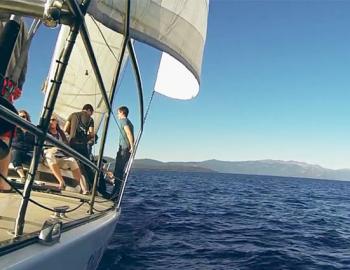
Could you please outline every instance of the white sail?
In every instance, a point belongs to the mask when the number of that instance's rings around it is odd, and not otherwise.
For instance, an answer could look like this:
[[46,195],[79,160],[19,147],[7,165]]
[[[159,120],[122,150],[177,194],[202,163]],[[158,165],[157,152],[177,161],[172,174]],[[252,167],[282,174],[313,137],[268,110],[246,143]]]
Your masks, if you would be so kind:
[[[206,35],[209,6],[209,0],[185,0],[181,1],[167,0],[160,1],[142,0],[131,1],[131,8],[130,35],[137,40],[147,43],[167,53],[163,53],[157,77],[155,88],[156,91],[168,97],[179,99],[190,99],[198,95],[202,60]],[[125,6],[126,1],[101,0],[103,1],[93,1],[88,11],[105,24],[114,29],[122,31]]]
[[171,98],[184,100],[191,99],[197,96],[199,89],[199,84],[198,82],[191,72],[188,71],[181,63],[171,56],[163,52],[158,72],[155,87],[155,91]]
[[[199,82],[201,71],[201,66],[207,28],[207,22],[209,7],[209,0],[131,0],[131,7],[130,36],[134,39],[148,44],[173,56],[188,68]],[[109,28],[121,33],[124,33],[124,23],[126,4],[126,0],[101,0],[97,1],[91,1],[88,11],[89,14]],[[2,0],[0,4],[0,9],[6,11],[6,7],[12,10],[19,10],[24,7],[26,10],[30,10],[35,14],[43,13],[46,0]]]
[[[82,40],[79,34],[74,47],[61,86],[55,108],[55,113],[65,121],[72,112],[80,111],[84,104],[89,103],[94,107],[95,111],[94,115],[95,127],[98,127],[100,122],[107,111],[107,107],[103,100],[102,95]],[[120,60],[120,56],[123,37],[122,35],[108,28],[94,20],[88,15],[85,18],[95,55],[108,96],[110,93],[117,66]],[[59,57],[69,32],[69,27],[62,25],[58,39],[50,69],[46,89],[50,89],[57,64],[56,61]]]
[[[168,0],[131,0],[131,9],[130,34],[132,38],[144,42],[169,54],[176,58],[182,63],[191,71],[198,81],[200,76],[202,59],[206,35],[209,6],[209,0],[184,0],[180,1]],[[123,32],[123,24],[125,15],[126,1],[109,0],[91,1],[88,12],[105,25],[120,32]]]

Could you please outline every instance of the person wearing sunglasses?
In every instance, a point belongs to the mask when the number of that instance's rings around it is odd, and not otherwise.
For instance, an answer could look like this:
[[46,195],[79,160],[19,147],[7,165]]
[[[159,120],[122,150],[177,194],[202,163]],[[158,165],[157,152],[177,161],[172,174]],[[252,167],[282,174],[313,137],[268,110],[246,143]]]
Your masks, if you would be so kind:
[[[45,143],[46,146],[44,150],[44,156],[50,169],[55,177],[59,181],[59,190],[64,190],[66,186],[64,179],[61,172],[61,169],[70,169],[72,173],[75,180],[80,184],[82,192],[85,195],[89,194],[88,188],[87,188],[86,184],[82,178],[80,169],[77,162],[73,157],[69,157],[62,151],[58,148],[54,146],[49,143]],[[68,144],[67,138],[64,133],[61,129],[58,122],[57,118],[53,115],[50,120],[49,130],[48,131],[52,136],[61,141]]]
[[[17,127],[15,136],[13,140],[12,147],[12,163],[17,173],[20,177],[21,183],[25,183],[25,174],[23,168],[23,164],[29,165],[31,161],[35,140],[34,135],[25,130],[21,128]],[[19,116],[27,121],[31,122],[30,116],[28,112],[24,110],[19,110]]]

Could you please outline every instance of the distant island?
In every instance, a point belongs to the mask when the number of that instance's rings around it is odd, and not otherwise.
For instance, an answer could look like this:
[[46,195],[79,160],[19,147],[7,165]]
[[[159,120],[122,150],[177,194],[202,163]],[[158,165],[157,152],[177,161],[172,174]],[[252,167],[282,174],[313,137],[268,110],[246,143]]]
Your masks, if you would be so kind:
[[[350,169],[343,169],[335,170],[324,168],[318,165],[314,165],[302,162],[294,161],[270,160],[244,161],[222,161],[213,159],[200,162],[163,162],[151,159],[136,159],[133,164],[133,169],[136,170],[142,169],[147,170],[178,171],[183,172],[207,172],[228,173],[239,174],[262,175],[309,178],[323,179],[338,180],[350,180]],[[111,168],[115,167],[113,158],[105,158],[111,163]]]

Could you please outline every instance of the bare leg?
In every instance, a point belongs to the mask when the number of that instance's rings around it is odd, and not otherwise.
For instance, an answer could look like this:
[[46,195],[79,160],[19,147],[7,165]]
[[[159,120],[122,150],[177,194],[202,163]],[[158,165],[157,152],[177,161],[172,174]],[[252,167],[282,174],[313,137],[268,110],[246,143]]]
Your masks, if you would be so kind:
[[[8,167],[10,162],[11,156],[10,152],[6,157],[0,160],[0,173],[5,177],[7,177],[8,173]],[[0,180],[0,190],[10,190],[11,188],[1,177]],[[1,138],[5,143],[9,144],[9,138],[5,138],[3,137]]]
[[19,167],[16,169],[17,174],[23,179],[24,177],[25,179],[25,174],[23,168]]
[[80,185],[82,189],[83,194],[88,192],[88,189],[87,189],[85,181],[82,178],[81,173],[79,168],[78,168],[74,170],[72,170],[72,173],[75,179],[76,180],[81,183],[80,184]]
[[59,188],[62,189],[66,188],[65,187],[65,183],[63,178],[61,174],[60,168],[58,164],[48,164],[49,167],[60,184]]

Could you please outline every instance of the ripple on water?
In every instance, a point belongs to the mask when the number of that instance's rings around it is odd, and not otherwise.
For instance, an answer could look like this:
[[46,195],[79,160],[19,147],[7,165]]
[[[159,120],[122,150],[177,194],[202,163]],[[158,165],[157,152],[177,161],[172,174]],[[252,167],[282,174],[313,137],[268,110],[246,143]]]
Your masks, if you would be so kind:
[[205,173],[146,172],[139,171],[132,174],[122,206],[122,215],[107,251],[98,269],[226,269],[273,269],[350,269],[350,182],[330,181],[294,178]]

